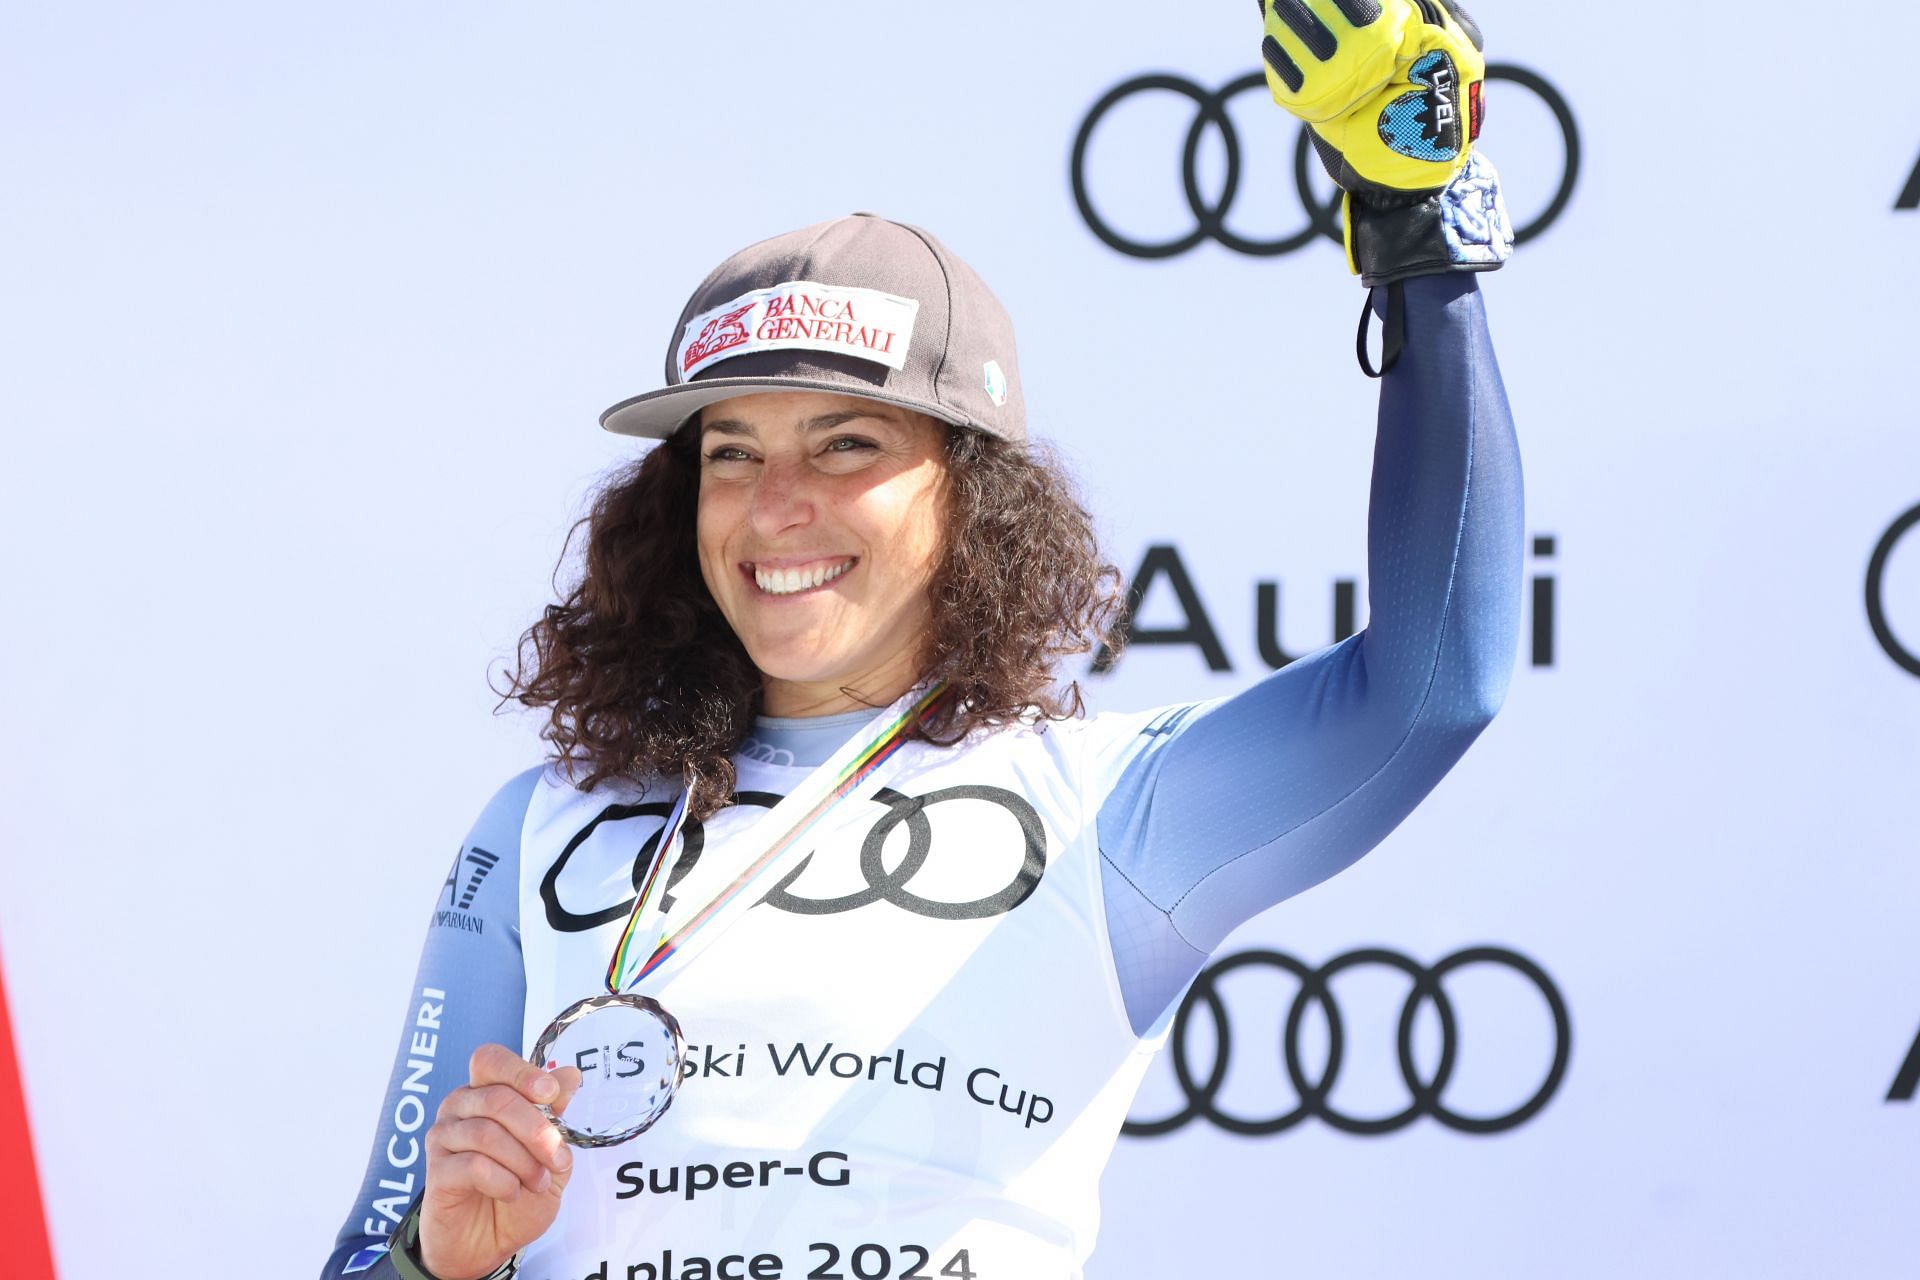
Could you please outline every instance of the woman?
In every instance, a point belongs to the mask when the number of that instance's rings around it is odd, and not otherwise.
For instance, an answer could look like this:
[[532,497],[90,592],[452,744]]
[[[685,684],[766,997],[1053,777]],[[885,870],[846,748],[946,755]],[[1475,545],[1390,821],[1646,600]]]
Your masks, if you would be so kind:
[[[609,410],[604,426],[666,441],[606,487],[591,514],[583,580],[528,633],[515,695],[549,710],[558,759],[503,787],[463,848],[436,912],[363,1194],[325,1274],[503,1275],[633,1280],[786,1276],[1076,1276],[1094,1241],[1097,1177],[1180,992],[1235,924],[1346,866],[1396,826],[1482,729],[1505,693],[1517,615],[1521,522],[1518,458],[1473,276],[1505,257],[1490,170],[1468,157],[1467,126],[1426,128],[1428,158],[1368,153],[1374,121],[1439,50],[1460,83],[1478,82],[1477,33],[1435,7],[1334,1],[1306,16],[1340,46],[1333,57],[1294,5],[1268,17],[1267,59],[1277,98],[1313,117],[1328,167],[1350,190],[1353,262],[1382,296],[1397,365],[1383,383],[1369,538],[1370,627],[1219,703],[1085,719],[1051,668],[1100,640],[1114,601],[1085,516],[1050,463],[1028,449],[1010,323],[980,279],[924,232],[863,214],[776,237],[724,262],[687,303],[669,353],[668,386]],[[662,907],[669,930],[697,917],[755,855],[764,812],[878,731],[889,706],[904,711],[903,745],[811,831],[779,875],[696,960],[640,987],[687,1021],[684,1086],[662,1122],[625,1147],[570,1149],[538,1106],[563,1110],[582,1077],[520,1056],[558,1011],[599,989],[656,847],[669,845]],[[1302,65],[1330,77],[1371,56],[1401,73],[1347,107],[1358,128],[1301,103]]]

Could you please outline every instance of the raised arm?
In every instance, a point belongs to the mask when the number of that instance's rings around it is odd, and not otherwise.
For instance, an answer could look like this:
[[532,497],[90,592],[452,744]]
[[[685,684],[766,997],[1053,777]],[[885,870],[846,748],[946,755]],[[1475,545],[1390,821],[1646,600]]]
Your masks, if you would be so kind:
[[[1384,122],[1410,90],[1405,76],[1452,81],[1457,100],[1476,67],[1478,33],[1439,6],[1269,0],[1266,55],[1277,98],[1310,100],[1315,86],[1298,65],[1339,64],[1298,39],[1304,12],[1357,58],[1371,39],[1391,35],[1402,51],[1398,75],[1348,111],[1359,122],[1322,119],[1313,125],[1323,160],[1349,193],[1350,259],[1373,291],[1393,358],[1382,382],[1368,527],[1369,626],[1357,636],[1289,665],[1239,696],[1177,713],[1142,736],[1098,815],[1108,913],[1118,975],[1136,1028],[1152,1023],[1232,927],[1349,865],[1393,830],[1459,758],[1501,705],[1511,670],[1518,624],[1523,526],[1521,471],[1513,427],[1474,272],[1500,265],[1508,237],[1491,168],[1468,154],[1468,125],[1456,117],[1439,189],[1393,193],[1367,173],[1406,186],[1404,154],[1379,167],[1366,152],[1389,135]],[[1437,154],[1450,137],[1416,122],[1407,128]],[[1449,58],[1443,76],[1419,49],[1422,39]],[[1427,9],[1440,13],[1437,33],[1428,29]],[[1367,25],[1347,20],[1377,10]]]

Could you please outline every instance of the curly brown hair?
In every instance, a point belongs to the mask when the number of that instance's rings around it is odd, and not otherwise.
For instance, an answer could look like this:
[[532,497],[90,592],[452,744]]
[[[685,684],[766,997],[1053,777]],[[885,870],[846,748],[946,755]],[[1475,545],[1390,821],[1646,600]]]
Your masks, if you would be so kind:
[[[736,779],[731,757],[761,704],[762,678],[706,588],[697,560],[698,425],[693,421],[638,461],[611,474],[566,542],[585,529],[584,563],[578,583],[523,634],[503,700],[551,709],[542,736],[583,790],[610,778],[685,777],[693,787],[693,813],[703,818],[730,802]],[[1084,710],[1078,682],[1055,683],[1058,660],[1119,639],[1109,633],[1120,602],[1122,576],[1100,554],[1090,515],[1052,451],[946,426],[946,541],[931,581],[932,620],[925,676],[947,680],[956,694],[918,726],[914,737],[949,746],[977,729],[1031,718],[1066,719]]]

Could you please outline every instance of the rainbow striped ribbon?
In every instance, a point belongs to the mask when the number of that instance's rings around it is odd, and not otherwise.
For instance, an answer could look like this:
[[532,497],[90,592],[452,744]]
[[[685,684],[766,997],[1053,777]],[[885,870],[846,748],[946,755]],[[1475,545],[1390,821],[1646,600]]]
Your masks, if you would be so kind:
[[[761,896],[745,894],[756,885],[772,881],[828,812],[867,781],[907,740],[912,729],[950,694],[950,687],[943,680],[911,692],[809,776],[754,828],[779,832],[725,889],[670,936],[662,931],[650,956],[636,967],[638,926],[652,901],[671,847],[680,837],[691,795],[684,789],[662,830],[660,843],[607,969],[607,989],[617,995],[677,957],[683,965],[712,942]],[[788,822],[783,816],[797,812],[801,816]]]
[[654,897],[654,891],[668,860],[668,854],[679,838],[691,800],[691,789],[684,786],[659,835],[659,842],[645,879],[639,887],[634,907],[611,957],[606,980],[609,991],[617,995],[625,988],[627,971],[631,967],[636,928]]

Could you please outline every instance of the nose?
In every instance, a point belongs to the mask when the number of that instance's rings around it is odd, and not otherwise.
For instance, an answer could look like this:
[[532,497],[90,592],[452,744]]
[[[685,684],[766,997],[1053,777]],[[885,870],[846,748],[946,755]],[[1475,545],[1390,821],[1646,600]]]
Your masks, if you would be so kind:
[[755,489],[749,517],[755,533],[763,537],[771,537],[811,522],[815,511],[815,498],[808,469],[803,462],[775,456],[764,461]]

